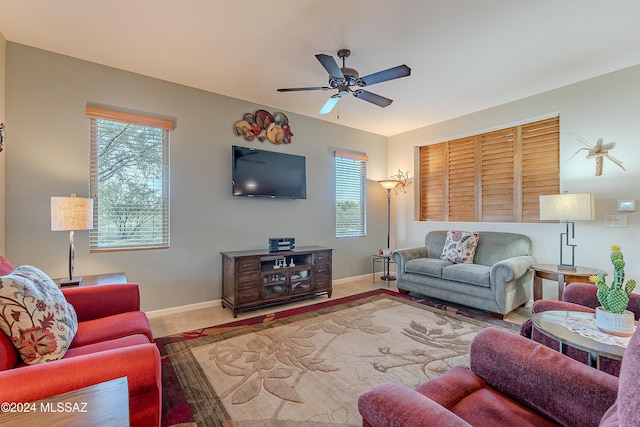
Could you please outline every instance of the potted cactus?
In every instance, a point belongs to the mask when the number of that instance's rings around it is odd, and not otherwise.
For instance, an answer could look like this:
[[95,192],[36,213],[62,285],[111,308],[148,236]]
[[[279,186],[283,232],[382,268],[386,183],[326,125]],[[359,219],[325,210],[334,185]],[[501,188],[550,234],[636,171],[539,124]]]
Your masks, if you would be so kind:
[[632,292],[636,285],[636,280],[629,280],[624,284],[625,273],[624,270],[625,264],[623,255],[618,245],[611,246],[611,259],[614,269],[613,280],[610,287],[605,281],[604,273],[600,272],[596,275],[590,276],[589,280],[598,286],[597,295],[601,307],[596,308],[596,326],[604,332],[620,336],[631,336],[634,331],[634,314],[626,309],[629,302],[628,294]]

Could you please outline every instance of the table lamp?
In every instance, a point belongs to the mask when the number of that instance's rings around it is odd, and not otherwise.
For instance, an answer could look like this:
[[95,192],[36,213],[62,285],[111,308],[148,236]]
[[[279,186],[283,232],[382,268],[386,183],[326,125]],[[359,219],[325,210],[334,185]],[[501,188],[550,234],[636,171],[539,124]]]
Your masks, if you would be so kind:
[[[540,205],[540,221],[553,220],[557,220],[565,223],[566,228],[564,233],[560,233],[560,261],[558,268],[562,270],[575,271],[575,244],[570,244],[569,232],[572,240],[575,236],[574,221],[581,220],[595,220],[595,202],[593,193],[584,193],[582,194],[573,194],[543,195],[539,197]],[[565,263],[563,257],[563,243],[571,250],[571,263]]]
[[69,278],[60,282],[60,286],[76,286],[80,285],[82,281],[82,277],[73,277],[75,248],[74,243],[74,232],[77,230],[89,230],[93,228],[93,199],[76,197],[76,193],[72,193],[69,197],[51,197],[51,231],[70,231],[69,244]]

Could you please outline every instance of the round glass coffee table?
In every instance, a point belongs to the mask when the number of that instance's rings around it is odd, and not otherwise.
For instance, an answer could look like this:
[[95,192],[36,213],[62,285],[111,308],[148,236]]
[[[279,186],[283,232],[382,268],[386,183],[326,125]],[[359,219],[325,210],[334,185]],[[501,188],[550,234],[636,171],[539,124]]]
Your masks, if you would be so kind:
[[564,324],[567,319],[583,319],[584,321],[595,319],[595,313],[580,312],[572,311],[561,311],[547,311],[534,314],[532,319],[534,328],[543,334],[551,338],[559,341],[560,345],[559,351],[563,354],[567,355],[567,347],[570,346],[586,351],[589,355],[589,366],[599,369],[599,356],[603,356],[616,360],[622,360],[626,348],[622,346],[602,342],[584,336],[567,328]]

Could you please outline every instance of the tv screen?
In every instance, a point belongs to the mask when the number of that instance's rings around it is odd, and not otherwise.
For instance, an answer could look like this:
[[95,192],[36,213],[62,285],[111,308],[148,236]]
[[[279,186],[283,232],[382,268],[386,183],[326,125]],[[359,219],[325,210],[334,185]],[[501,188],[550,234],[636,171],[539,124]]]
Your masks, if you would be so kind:
[[232,161],[232,195],[237,196],[247,196],[294,199],[306,199],[306,160],[304,156],[294,155],[238,146],[233,146]]

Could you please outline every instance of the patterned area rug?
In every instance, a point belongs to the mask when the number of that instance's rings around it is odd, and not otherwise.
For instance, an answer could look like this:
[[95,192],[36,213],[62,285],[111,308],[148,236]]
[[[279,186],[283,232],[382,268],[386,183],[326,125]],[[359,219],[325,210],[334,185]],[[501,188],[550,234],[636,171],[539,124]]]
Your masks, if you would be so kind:
[[517,331],[518,326],[483,314],[465,311],[385,290],[378,290],[366,293],[195,331],[157,339],[163,362],[163,426],[227,426],[231,427],[284,426],[360,426],[362,421],[357,409],[357,397],[373,385],[385,382],[394,382],[413,387],[448,370],[455,365],[468,363],[468,349],[472,338],[482,328],[493,325]]

